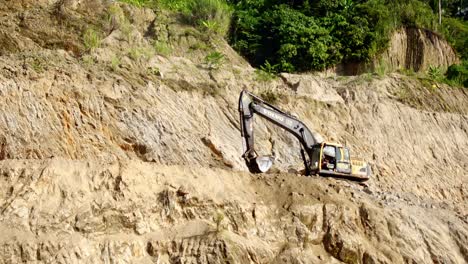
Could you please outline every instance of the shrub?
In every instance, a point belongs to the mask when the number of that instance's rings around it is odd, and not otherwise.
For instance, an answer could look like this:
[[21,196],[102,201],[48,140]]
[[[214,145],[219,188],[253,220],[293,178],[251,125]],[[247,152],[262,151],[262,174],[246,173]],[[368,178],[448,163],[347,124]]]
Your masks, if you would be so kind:
[[203,28],[220,35],[225,36],[229,30],[232,13],[232,9],[228,3],[224,0],[120,0],[120,1],[139,7],[162,8],[181,13],[189,24]]
[[102,38],[101,33],[92,28],[89,28],[84,32],[83,37],[83,43],[87,51],[91,51],[100,46]]
[[404,75],[411,77],[415,77],[417,74],[414,70],[413,68],[408,69],[404,68],[400,68],[399,70],[398,68],[398,72]]
[[283,71],[291,72],[296,70],[303,71],[311,69],[323,69],[331,65],[329,57],[329,49],[333,44],[328,30],[318,25],[314,19],[306,16],[285,6],[280,6],[267,15],[266,20],[271,29],[270,35],[273,39],[270,40],[273,47],[277,49],[275,52],[279,57],[271,56],[271,60]]
[[191,1],[185,0],[160,0],[157,2],[161,5],[160,6],[164,8],[172,11],[184,13],[185,14],[189,12],[189,2]]
[[153,46],[155,50],[156,53],[163,56],[169,56],[172,52],[172,48],[165,42],[159,41],[155,41],[153,44]]
[[227,33],[230,25],[231,19],[232,11],[229,5],[223,0],[190,0],[188,4],[188,11],[189,11],[186,15],[188,22],[193,25],[203,27],[205,23],[205,29],[208,25],[212,29],[217,33],[223,36]]
[[392,9],[396,12],[397,16],[395,21],[398,25],[402,25],[428,29],[435,30],[437,22],[437,16],[432,10],[428,4],[417,0],[411,0],[405,1],[397,2]]
[[28,60],[29,64],[36,73],[43,73],[45,70],[45,64],[46,60],[44,58],[38,57],[31,57],[31,60]]
[[204,62],[206,66],[209,70],[218,69],[224,63],[225,57],[222,53],[215,51],[213,52],[212,52],[205,57]]
[[124,12],[120,6],[116,4],[114,4],[110,6],[107,11],[107,18],[110,24],[111,23],[112,24],[111,27],[113,28],[117,28],[121,26],[121,24],[127,22]]
[[210,20],[206,20],[208,21],[201,21],[201,25],[203,30],[208,33],[209,37],[210,36],[218,34],[222,34],[222,30],[219,25],[218,22]]
[[141,8],[143,7],[156,9],[157,8],[164,8],[173,11],[180,12],[184,12],[184,13],[188,11],[188,5],[189,1],[185,0],[120,0],[118,1],[122,2]]
[[464,60],[461,64],[457,64],[451,65],[448,69],[446,73],[446,78],[450,81],[455,82],[456,84],[464,86],[466,88],[468,88],[468,61]]
[[194,44],[189,47],[192,50],[197,50],[208,51],[210,48],[211,47],[207,44],[203,42],[195,42]]
[[[295,71],[321,70],[345,60],[356,60],[369,57],[369,48],[375,36],[369,29],[371,23],[363,16],[359,16],[351,1],[346,1],[345,7],[340,4],[333,5],[327,1],[309,2],[311,6],[277,5],[268,6],[267,4],[249,5],[250,1],[245,0],[238,4],[234,19],[231,41],[234,47],[244,55],[256,66],[262,65],[268,60],[280,71],[290,72]],[[335,13],[335,10],[348,10],[344,13]]]
[[439,81],[443,80],[444,77],[442,71],[440,67],[430,65],[428,71],[427,69],[427,74],[430,79],[435,81]]
[[257,81],[264,82],[269,82],[275,79],[276,77],[276,72],[275,67],[271,65],[267,60],[264,65],[260,66],[260,69],[256,69],[255,72],[255,78]]
[[380,59],[375,67],[374,72],[375,73],[379,76],[382,77],[387,73],[389,67],[387,63],[387,62],[382,59]]
[[90,55],[86,55],[81,58],[81,59],[84,65],[88,67],[90,67],[95,64],[95,59]]
[[141,59],[145,60],[150,58],[150,57],[154,55],[154,51],[150,48],[146,47],[133,47],[128,50],[128,56],[133,60],[137,61]]
[[111,59],[110,66],[113,72],[117,71],[121,64],[121,58],[117,56],[113,56]]
[[459,56],[463,59],[468,60],[468,22],[453,18],[444,18],[442,23],[443,29],[442,27],[442,32],[444,36],[453,46],[457,52]]
[[139,7],[143,7],[147,6],[150,1],[151,3],[151,0],[119,0],[119,1],[133,5]]
[[216,232],[218,233],[220,232],[222,228],[222,224],[225,217],[224,213],[220,211],[218,211],[214,214],[213,219],[214,223],[215,221],[216,228]]
[[107,18],[109,25],[108,24],[109,30],[110,32],[118,28],[121,32],[123,37],[125,37],[126,41],[129,42],[131,41],[132,26],[130,21],[127,18],[122,8],[117,4],[113,4],[108,8],[107,13]]
[[145,7],[146,8],[158,9],[156,8],[163,7],[168,8],[173,6],[178,3],[182,2],[186,2],[187,1],[179,0],[174,1],[166,0],[118,0],[118,1],[130,4],[137,7],[141,8]]

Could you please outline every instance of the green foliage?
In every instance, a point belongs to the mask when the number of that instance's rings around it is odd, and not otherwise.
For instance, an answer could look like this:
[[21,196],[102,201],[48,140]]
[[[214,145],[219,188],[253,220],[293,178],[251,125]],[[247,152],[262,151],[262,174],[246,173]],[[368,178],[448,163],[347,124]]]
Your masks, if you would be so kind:
[[117,71],[120,66],[121,62],[121,58],[117,56],[113,56],[111,59],[110,66],[113,72]]
[[214,223],[215,221],[216,228],[216,232],[220,232],[222,228],[222,224],[225,217],[224,213],[220,211],[218,211],[214,214],[213,219]]
[[150,48],[146,47],[133,47],[129,49],[128,54],[129,57],[134,60],[137,61],[141,59],[147,59],[154,55],[154,51]]
[[465,86],[463,87],[468,88],[468,61],[464,60],[461,64],[456,64],[452,65],[447,69],[446,76],[447,80],[453,82],[458,85]]
[[190,49],[193,50],[197,50],[208,51],[211,47],[207,44],[203,42],[195,42],[194,44],[190,46]]
[[434,30],[436,26],[437,22],[437,16],[432,10],[428,4],[417,0],[410,0],[408,1],[402,1],[395,4],[392,11],[396,11],[398,15],[394,18],[396,24],[401,25],[423,28]]
[[461,58],[467,60],[468,58],[468,22],[453,18],[444,18],[442,25],[442,32],[444,36],[453,46]]
[[28,62],[32,69],[37,73],[42,73],[45,71],[45,67],[46,61],[44,58],[34,56],[29,59]]
[[310,69],[322,69],[333,64],[336,60],[333,51],[336,47],[328,29],[319,26],[315,19],[304,14],[285,5],[280,5],[261,13],[251,9],[237,15],[241,16],[235,19],[239,28],[235,32],[232,40],[234,47],[249,58],[253,64],[257,66],[262,65],[267,61],[271,62],[280,71],[304,71]]
[[214,33],[223,36],[227,34],[230,26],[232,13],[232,9],[226,0],[120,0],[120,1],[139,7],[144,7],[156,9],[160,8],[169,10],[180,13],[185,19],[187,23],[199,27],[208,31],[208,33]]
[[266,61],[264,65],[260,66],[260,68],[255,70],[255,78],[257,81],[264,82],[269,82],[275,79],[276,77],[276,71],[274,67],[267,61]]
[[219,69],[224,62],[225,58],[225,57],[222,53],[215,51],[207,55],[204,60],[204,63],[209,70]]
[[231,19],[232,11],[229,5],[223,0],[189,0],[188,3],[188,11],[185,15],[188,22],[193,25],[201,27],[211,32],[216,33],[223,36],[226,35],[229,29]]
[[399,69],[398,72],[407,76],[412,77],[416,76],[417,75],[415,71],[413,70],[415,69],[410,68],[412,69],[401,68],[403,69]]
[[168,0],[118,0],[118,1],[132,5],[141,8],[149,8],[156,9],[162,7],[169,9],[176,8],[182,2],[187,2],[183,0],[176,0],[172,1]]
[[440,67],[433,66],[431,65],[427,71],[427,74],[430,79],[436,81],[440,81],[444,79],[444,76],[442,71]]
[[83,42],[84,46],[87,51],[91,51],[97,48],[101,45],[102,38],[101,33],[96,30],[92,28],[89,28],[84,32],[83,37]]
[[444,17],[442,26],[438,25],[438,18],[428,0],[316,0],[291,1],[271,0],[231,0],[235,7],[233,22],[230,39],[231,44],[255,66],[263,65],[266,61],[270,61],[278,71],[298,71],[321,70],[341,62],[359,62],[371,60],[388,46],[389,38],[393,31],[403,26],[423,28],[438,32],[447,38],[462,57],[466,57],[468,46],[468,28],[466,22],[457,19]]
[[217,21],[208,20],[206,21],[201,21],[201,25],[205,32],[208,33],[209,36],[211,36],[219,34],[224,34],[223,31]]
[[[186,23],[196,26],[207,36],[219,35],[226,36],[228,32],[231,45],[250,61],[254,66],[259,67],[269,61],[277,71],[293,72],[298,71],[322,70],[342,62],[367,62],[387,48],[390,36],[393,31],[403,26],[423,28],[434,31],[442,35],[452,44],[459,55],[464,59],[468,58],[468,22],[451,17],[443,17],[442,26],[438,24],[437,1],[433,0],[307,0],[295,1],[273,0],[119,0],[139,7],[160,8],[179,13]],[[442,1],[445,15],[452,15],[456,13],[457,4],[456,0]],[[385,73],[384,65],[379,65],[375,72],[380,75]],[[168,52],[163,46],[161,53]],[[111,10],[110,13],[121,14]]]
[[387,63],[385,62],[386,61],[380,60],[376,66],[374,71],[378,76],[383,77],[387,72],[388,68],[389,68]]
[[85,66],[90,67],[94,65],[95,63],[95,59],[90,55],[86,55],[82,57],[82,61]]
[[114,4],[110,6],[107,11],[107,21],[108,19],[109,23],[113,23],[116,24],[111,26],[115,27],[118,27],[123,23],[127,21],[127,20],[124,13],[122,9],[119,5],[115,4]]
[[150,1],[148,0],[119,0],[119,1],[133,5],[139,7],[143,7],[147,6]]
[[172,52],[172,48],[165,42],[159,41],[155,41],[153,44],[153,46],[155,50],[156,53],[163,56],[169,56]]
[[344,60],[355,60],[366,59],[375,53],[370,47],[375,36],[369,28],[370,24],[369,20],[359,14],[363,9],[358,9],[353,1],[316,1],[312,3],[308,0],[302,5],[289,4],[269,5],[263,1],[254,1],[258,5],[251,5],[252,1],[242,0],[236,5],[233,34],[231,38],[231,42],[235,48],[245,55],[256,66],[262,65],[267,60],[274,64],[278,70],[290,72],[295,71],[322,70]]
[[156,2],[158,2],[160,6],[166,9],[176,12],[184,13],[184,14],[189,12],[189,2],[191,1],[183,0],[160,0]]
[[132,30],[132,26],[130,22],[127,18],[124,12],[121,7],[117,4],[113,4],[108,8],[107,13],[107,19],[109,24],[109,28],[110,30],[119,29],[128,42],[132,41],[131,40],[130,38]]

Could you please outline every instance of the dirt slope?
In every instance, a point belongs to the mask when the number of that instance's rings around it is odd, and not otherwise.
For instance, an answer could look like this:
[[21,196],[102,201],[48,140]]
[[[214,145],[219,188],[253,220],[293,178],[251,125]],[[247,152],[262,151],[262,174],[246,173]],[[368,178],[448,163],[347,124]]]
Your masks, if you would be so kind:
[[2,257],[6,263],[18,263],[28,261],[71,263],[129,263],[325,263],[343,261],[349,263],[393,263],[414,262],[463,263],[466,259],[467,226],[450,211],[439,208],[424,209],[419,205],[409,205],[399,199],[393,200],[378,195],[358,185],[316,177],[311,178],[290,174],[258,176],[228,170],[198,167],[165,166],[133,161],[106,164],[80,161],[70,161],[56,158],[42,161],[23,160],[2,162],[2,190],[4,202],[2,209]]
[[[399,75],[372,78],[368,75],[347,78],[283,74],[275,80],[258,82],[256,73],[221,40],[209,37],[165,14],[97,1],[63,1],[53,4],[46,1],[1,2],[2,48],[0,64],[0,263],[339,263],[466,263],[468,238],[468,94],[466,90],[429,84],[425,81]],[[243,86],[261,95],[266,92],[279,98],[276,104],[295,114],[326,139],[347,143],[355,154],[371,162],[375,175],[366,187],[346,182],[286,173],[301,168],[298,142],[286,133],[260,120],[255,121],[259,152],[276,155],[276,174],[249,175],[240,157],[242,151],[238,126],[237,97]],[[102,29],[102,45],[87,52],[81,36],[90,24]],[[202,59],[214,49],[225,54],[225,61],[212,70]],[[167,43],[171,50],[167,55],[151,43],[155,41]]]

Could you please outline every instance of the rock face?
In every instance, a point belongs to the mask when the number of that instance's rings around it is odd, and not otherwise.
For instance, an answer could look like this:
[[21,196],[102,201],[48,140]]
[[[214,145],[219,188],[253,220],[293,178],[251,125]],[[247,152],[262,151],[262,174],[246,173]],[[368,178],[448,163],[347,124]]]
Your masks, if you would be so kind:
[[[466,263],[468,259],[468,159],[468,91],[444,86],[426,86],[418,80],[395,74],[369,81],[365,76],[333,79],[310,75],[281,74],[280,78],[266,82],[257,81],[255,72],[221,40],[207,38],[195,29],[183,25],[166,15],[100,1],[23,2],[8,1],[0,3],[0,25],[5,26],[0,66],[0,263],[406,263]],[[300,148],[295,138],[259,118],[255,122],[257,147],[260,154],[275,154],[275,174],[249,175],[243,162],[237,108],[238,94],[244,86],[256,94],[274,93],[279,107],[294,114],[326,139],[348,144],[353,154],[371,162],[374,174],[367,186],[315,176],[306,177],[286,172],[301,169]],[[81,36],[75,32],[93,11],[92,18],[107,17],[105,21],[87,21],[101,27],[105,33],[99,46],[86,51]],[[207,66],[204,59],[213,49],[225,53],[225,61],[215,69]],[[153,47],[155,39],[168,42],[169,54]],[[121,11],[127,18],[118,23],[112,16]],[[39,34],[30,26],[42,21],[45,26],[38,25]],[[52,45],[54,39],[65,40]]]
[[451,65],[459,61],[452,47],[446,41],[436,34],[428,30],[412,28],[404,28],[394,33],[393,37],[391,39],[389,48],[382,57],[383,60],[390,64],[393,69],[403,68],[412,69],[417,72],[427,70],[431,66],[446,68]]
[[388,49],[381,54],[371,64],[355,63],[344,64],[337,67],[337,72],[346,75],[354,75],[366,72],[373,71],[378,67],[384,67],[386,71],[391,71],[399,69],[409,69],[418,72],[423,72],[429,69],[430,66],[436,67],[447,68],[451,65],[460,62],[454,50],[448,42],[435,33],[429,30],[414,28],[402,28],[393,33],[389,45]]

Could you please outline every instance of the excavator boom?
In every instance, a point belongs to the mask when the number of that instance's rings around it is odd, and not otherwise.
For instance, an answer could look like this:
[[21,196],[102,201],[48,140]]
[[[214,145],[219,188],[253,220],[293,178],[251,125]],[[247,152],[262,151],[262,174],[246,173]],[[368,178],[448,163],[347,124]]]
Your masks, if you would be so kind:
[[[247,91],[243,90],[240,95],[239,100],[239,107],[241,130],[241,134],[243,142],[243,157],[250,172],[255,173],[262,173],[267,171],[273,165],[273,159],[269,156],[259,156],[255,150],[254,141],[254,118],[255,114],[284,129],[296,137],[301,144],[301,156],[303,160],[305,168],[305,174],[308,175],[315,173],[325,176],[342,177],[363,181],[368,179],[368,175],[364,176],[355,174],[352,174],[352,165],[349,159],[349,150],[336,144],[319,142],[310,129],[302,122],[295,117],[285,112]],[[327,150],[329,153],[331,149],[333,154],[329,154],[335,157],[327,157],[331,160],[325,160]],[[322,164],[326,164],[326,168],[322,168]],[[366,168],[369,166],[365,163]]]
[[254,130],[253,128],[254,114],[257,114],[267,120],[281,127],[295,136],[300,142],[303,147],[302,154],[307,172],[308,164],[308,160],[305,154],[311,155],[305,152],[318,142],[317,141],[312,132],[308,129],[306,125],[294,117],[282,111],[276,107],[270,104],[258,97],[244,90],[241,93],[239,100],[239,106],[241,129],[241,133],[243,140],[244,152],[243,157],[246,161],[248,167],[251,172],[258,173],[267,171],[274,161],[271,158],[266,156],[258,156],[254,147]]

